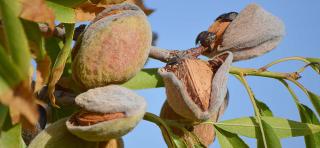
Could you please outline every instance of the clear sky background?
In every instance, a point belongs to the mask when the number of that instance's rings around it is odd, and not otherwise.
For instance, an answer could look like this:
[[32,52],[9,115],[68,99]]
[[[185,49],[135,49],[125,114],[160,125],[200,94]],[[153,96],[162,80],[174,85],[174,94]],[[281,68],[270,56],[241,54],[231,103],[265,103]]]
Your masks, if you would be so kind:
[[[144,0],[147,6],[156,10],[149,18],[153,29],[159,36],[157,46],[165,48],[176,49],[186,49],[195,46],[194,43],[196,37],[199,32],[206,30],[216,17],[224,12],[237,11],[241,10],[250,3],[256,3],[262,6],[263,8],[282,19],[286,27],[286,35],[278,47],[271,52],[260,57],[250,60],[235,63],[232,65],[243,67],[259,68],[264,65],[276,59],[293,56],[320,57],[320,44],[319,37],[320,31],[319,27],[320,1],[314,0],[305,1],[289,0],[286,1],[272,0],[265,1],[233,0],[154,0]],[[283,85],[277,81],[272,79],[257,77],[248,77],[248,80],[256,96],[270,107],[275,116],[300,121],[299,115],[294,103],[290,95]],[[124,137],[126,147],[131,148],[145,147],[160,148],[167,147],[157,126],[152,123],[143,120],[133,131]],[[253,109],[247,94],[243,86],[234,77],[230,75],[229,80],[230,101],[227,109],[221,120],[225,120],[253,115]],[[148,103],[148,111],[159,115],[161,107],[166,98],[164,88],[159,88],[136,91],[141,95],[145,97]],[[302,75],[300,82],[315,93],[320,94],[319,84],[320,80],[320,76],[308,68]],[[272,71],[281,71],[285,72],[294,71],[300,68],[303,64],[299,62],[287,62],[271,68]],[[298,138],[281,139],[282,147],[301,148],[305,147],[303,136]],[[301,102],[307,105],[313,109],[309,100],[301,91],[296,89]],[[145,67],[163,67],[165,64],[151,59]],[[251,147],[256,147],[256,139],[244,138],[245,142]],[[210,147],[219,147],[217,139]]]

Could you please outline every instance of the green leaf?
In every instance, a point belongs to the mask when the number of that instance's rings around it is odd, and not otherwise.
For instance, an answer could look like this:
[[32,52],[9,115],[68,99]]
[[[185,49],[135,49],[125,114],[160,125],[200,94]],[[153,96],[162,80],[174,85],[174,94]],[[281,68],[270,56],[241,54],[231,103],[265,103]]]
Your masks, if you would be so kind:
[[24,28],[26,32],[26,33],[29,43],[31,50],[35,52],[36,58],[36,60],[42,60],[45,56],[46,54],[44,41],[45,41],[43,36],[37,23],[25,20],[22,19],[22,23]]
[[163,87],[164,85],[164,84],[160,75],[158,75],[157,70],[159,69],[155,68],[152,68],[148,69],[143,69],[136,75],[128,81],[125,83],[121,85],[123,86],[132,89],[141,89],[154,88]]
[[76,23],[76,17],[74,9],[58,4],[50,1],[46,1],[46,3],[50,9],[51,8],[54,12],[54,13],[56,20],[57,20],[63,23]]
[[0,147],[3,148],[24,148],[26,147],[22,139],[21,130],[21,124],[12,125],[11,122],[10,116],[7,116],[3,127],[1,132],[0,143]]
[[312,92],[311,91],[307,91],[308,95],[308,96],[310,99],[313,105],[319,116],[320,116],[320,97]]
[[[318,119],[315,114],[311,109],[306,106],[302,104],[297,104],[298,106],[299,112],[301,119],[301,121],[305,123],[320,124]],[[306,145],[307,148],[315,148],[320,145],[320,133],[315,133],[317,134],[309,135],[308,135],[304,137]]]
[[[302,123],[286,119],[274,117],[271,117],[263,116],[262,119],[271,126],[274,130],[274,131],[279,138],[285,138],[290,137],[303,136],[312,134],[320,132],[320,125]],[[229,132],[234,133],[248,137],[252,138],[256,138],[260,131],[258,123],[256,118],[252,117],[243,117],[245,118],[240,118],[223,121],[214,124],[218,127]]]
[[9,0],[1,0],[0,3],[0,12],[2,16],[2,21],[8,45],[9,51],[10,56],[11,54],[12,60],[19,68],[19,70],[23,75],[25,79],[29,75],[30,57],[31,57],[27,40],[24,30],[17,13],[15,10],[19,9],[18,6],[15,1]]
[[49,1],[53,3],[54,3],[68,7],[74,7],[80,4],[89,1],[87,0],[47,0]]
[[23,78],[23,77],[18,68],[13,62],[9,55],[8,55],[3,47],[3,46],[0,45],[0,75],[1,83],[0,85],[2,89],[0,89],[0,95],[4,92],[10,87],[14,86],[20,82]]
[[261,120],[261,122],[263,129],[264,134],[266,139],[265,143],[263,142],[263,138],[259,135],[257,139],[259,141],[257,142],[258,148],[262,147],[260,148],[266,148],[264,147],[271,148],[281,148],[281,144],[279,139],[276,134],[274,130],[268,123],[263,120]]
[[45,45],[46,51],[49,56],[51,60],[52,61],[56,61],[56,59],[59,53],[62,49],[64,44],[63,45],[63,41],[58,38],[54,37],[50,37],[45,40]]
[[216,126],[215,125],[215,130],[219,143],[222,148],[249,148],[249,146],[237,135],[226,131]]
[[187,145],[185,141],[181,138],[176,135],[172,134],[171,133],[171,137],[175,145],[175,147],[180,148],[187,148]]
[[65,44],[63,48],[59,53],[56,59],[53,67],[50,74],[48,88],[48,92],[50,100],[53,106],[57,106],[55,103],[55,97],[53,94],[55,89],[55,85],[58,81],[63,73],[64,67],[65,69],[65,64],[67,60],[70,55],[71,51],[71,45],[73,40],[72,39],[74,31],[75,24],[64,24],[66,32],[66,39]]
[[156,124],[160,128],[164,139],[169,148],[173,147],[175,148],[186,147],[186,146],[185,142],[172,132],[171,128],[166,124],[166,122],[159,117],[151,113],[147,112],[146,112],[143,118],[145,120]]
[[[2,127],[5,122],[5,120],[7,116],[8,111],[8,107],[4,106],[5,105],[0,104],[0,129],[2,129]],[[0,135],[1,137],[1,132]]]
[[310,65],[319,75],[320,73],[320,58],[304,58],[312,64]]
[[273,116],[273,114],[269,107],[263,102],[257,99],[255,99],[257,106],[260,112],[261,116]]

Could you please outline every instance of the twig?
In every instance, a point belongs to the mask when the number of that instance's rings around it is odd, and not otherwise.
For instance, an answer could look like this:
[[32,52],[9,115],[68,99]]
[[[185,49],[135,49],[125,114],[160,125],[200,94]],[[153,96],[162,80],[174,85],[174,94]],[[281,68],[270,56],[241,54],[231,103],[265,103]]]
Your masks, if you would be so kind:
[[241,73],[245,76],[249,75],[252,76],[257,76],[273,78],[280,79],[291,79],[296,80],[300,78],[301,76],[297,73],[288,73],[276,72],[266,71],[262,71],[258,69],[248,68],[241,68],[233,66],[232,66],[229,71],[230,74],[235,74],[240,75]]
[[254,95],[248,83],[244,77],[243,73],[238,74],[240,75],[236,75],[236,76],[242,83],[245,87],[246,89],[252,104],[254,108],[255,114],[258,120],[259,125],[263,140],[264,146],[267,147],[266,139],[265,134],[263,128],[261,116],[261,114],[257,105],[255,99]]
[[[65,31],[64,27],[59,26],[59,25],[55,27],[54,31],[52,32],[47,25],[43,24],[39,24],[40,31],[46,36],[54,36],[63,40],[64,40],[65,36]],[[86,25],[83,24],[77,27],[76,28],[74,32],[73,40],[77,40],[80,35],[84,30],[86,26]]]
[[152,46],[150,50],[149,57],[159,60],[166,63],[170,63],[174,62],[178,59],[186,58],[193,59],[191,58],[196,58],[202,54],[203,52],[207,50],[207,48],[200,46],[195,48],[191,48],[187,50],[173,50],[163,49],[158,47]]

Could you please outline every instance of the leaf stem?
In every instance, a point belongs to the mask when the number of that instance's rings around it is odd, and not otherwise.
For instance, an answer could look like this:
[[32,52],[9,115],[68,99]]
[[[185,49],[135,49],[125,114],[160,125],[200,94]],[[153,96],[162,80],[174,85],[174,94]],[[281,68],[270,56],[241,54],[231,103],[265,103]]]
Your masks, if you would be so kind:
[[305,58],[297,56],[293,56],[293,57],[282,58],[274,61],[260,68],[261,71],[264,71],[271,67],[275,65],[286,61],[295,60],[302,61],[306,63],[311,63],[305,59]]
[[244,75],[245,76],[249,75],[252,76],[257,76],[273,78],[282,79],[292,79],[296,80],[300,78],[300,75],[297,73],[290,73],[276,72],[266,71],[262,71],[258,69],[248,68],[242,68],[233,66],[229,69],[229,73],[232,74],[240,75],[240,73]]
[[285,84],[285,86],[288,90],[295,102],[297,104],[300,102],[297,96],[289,85],[285,80],[281,79],[278,80],[281,82],[284,86]]
[[246,89],[252,104],[254,108],[255,114],[258,120],[259,126],[260,131],[262,135],[264,147],[268,148],[266,141],[265,133],[264,132],[262,123],[261,116],[259,109],[256,103],[254,95],[248,83],[244,77],[243,73],[238,73],[240,74],[235,76],[242,82]]

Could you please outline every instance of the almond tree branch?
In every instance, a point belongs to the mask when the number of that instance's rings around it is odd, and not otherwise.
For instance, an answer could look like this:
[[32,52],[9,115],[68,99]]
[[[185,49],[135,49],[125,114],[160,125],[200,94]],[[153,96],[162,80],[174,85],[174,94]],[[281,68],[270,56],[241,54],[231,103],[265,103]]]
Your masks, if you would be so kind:
[[202,46],[197,47],[188,49],[186,50],[173,50],[163,49],[158,47],[152,46],[150,50],[149,57],[159,60],[163,62],[168,63],[174,62],[178,59],[185,58],[190,58],[188,59],[196,58],[201,55],[201,53],[207,50],[208,49]]

